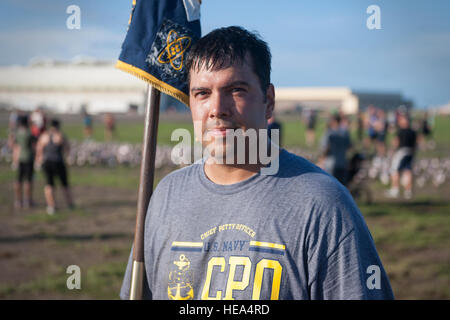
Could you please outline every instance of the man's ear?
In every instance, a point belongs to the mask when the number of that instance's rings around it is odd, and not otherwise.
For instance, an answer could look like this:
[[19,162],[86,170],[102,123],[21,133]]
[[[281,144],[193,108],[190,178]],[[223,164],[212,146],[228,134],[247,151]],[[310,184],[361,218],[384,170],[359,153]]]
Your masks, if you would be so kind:
[[266,116],[265,114],[266,119],[270,119],[272,117],[275,105],[275,90],[273,84],[269,84],[266,91]]

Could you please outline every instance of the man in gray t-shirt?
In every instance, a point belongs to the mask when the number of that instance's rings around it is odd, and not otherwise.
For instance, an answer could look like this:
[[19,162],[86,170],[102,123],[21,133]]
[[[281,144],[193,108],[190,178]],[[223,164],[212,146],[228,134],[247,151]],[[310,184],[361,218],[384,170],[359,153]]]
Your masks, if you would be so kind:
[[[255,35],[239,27],[230,27],[216,30],[205,36],[192,47],[186,66],[190,72],[190,104],[196,136],[211,155],[185,168],[173,172],[162,179],[153,193],[148,209],[145,225],[144,250],[145,269],[144,298],[153,299],[392,299],[393,295],[388,279],[375,248],[373,240],[362,216],[347,190],[332,177],[308,161],[284,150],[272,153],[271,163],[278,162],[277,172],[262,174],[267,167],[260,158],[256,163],[251,162],[251,147],[245,146],[245,163],[216,161],[233,151],[228,142],[229,129],[263,132],[274,109],[274,88],[270,81],[270,53],[266,44]],[[131,254],[120,295],[123,300],[130,296]],[[258,136],[260,149],[265,143],[263,136]]]
[[347,185],[348,166],[347,157],[347,152],[351,146],[350,136],[347,129],[341,127],[341,115],[336,114],[331,117],[329,124],[329,128],[323,137],[321,145],[324,159],[323,168],[340,182],[344,185]]

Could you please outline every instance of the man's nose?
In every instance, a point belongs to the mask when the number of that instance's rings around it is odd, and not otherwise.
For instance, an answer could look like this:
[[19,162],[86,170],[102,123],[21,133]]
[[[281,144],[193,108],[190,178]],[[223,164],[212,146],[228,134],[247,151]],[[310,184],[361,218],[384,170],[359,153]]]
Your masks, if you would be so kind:
[[230,115],[230,104],[229,100],[224,94],[220,93],[216,93],[212,95],[210,102],[210,110],[209,117],[212,118],[220,118],[218,119],[228,118]]

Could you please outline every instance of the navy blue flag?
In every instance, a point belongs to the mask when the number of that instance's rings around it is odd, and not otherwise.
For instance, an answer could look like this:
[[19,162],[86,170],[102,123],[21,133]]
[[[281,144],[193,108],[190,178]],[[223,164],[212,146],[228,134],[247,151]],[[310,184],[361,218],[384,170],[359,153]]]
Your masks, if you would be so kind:
[[134,0],[129,22],[129,27],[116,67],[132,74],[148,82],[157,89],[189,105],[189,96],[187,84],[187,71],[185,67],[185,58],[190,48],[201,35],[200,16],[200,6],[201,0]]

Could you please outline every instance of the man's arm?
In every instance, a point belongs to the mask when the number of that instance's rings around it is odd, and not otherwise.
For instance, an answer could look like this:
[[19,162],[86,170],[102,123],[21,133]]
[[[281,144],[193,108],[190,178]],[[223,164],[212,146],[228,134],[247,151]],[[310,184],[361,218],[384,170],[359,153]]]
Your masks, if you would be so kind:
[[309,285],[311,297],[311,299],[340,300],[390,300],[394,299],[393,293],[388,278],[381,262],[368,234],[363,234],[358,230],[353,230],[342,239],[337,248],[332,251],[330,255],[322,257],[319,261],[315,277]]
[[309,231],[308,264],[308,272],[311,276],[307,283],[311,299],[354,299],[359,300],[390,299],[394,298],[390,283],[377,252],[373,239],[362,216],[348,192],[343,187],[335,188],[331,186],[326,197],[321,197],[317,202],[316,208],[312,214],[314,218]]
[[[129,300],[130,296],[131,279],[132,275],[133,255],[133,249],[132,247],[130,254],[122,285],[119,296],[123,300]],[[151,300],[152,298],[152,294],[149,288],[146,273],[144,273],[143,286],[143,300]]]
[[[120,293],[120,298],[123,300],[128,300],[130,296],[133,260],[133,246],[132,248],[129,257],[127,266],[121,288]],[[154,212],[164,212],[155,202],[159,202],[157,200],[159,196],[159,191],[160,187],[164,184],[165,179],[162,179],[158,185],[155,189],[149,203],[147,210],[146,219],[144,228],[146,233],[149,228],[150,218]],[[144,261],[145,269],[143,283],[143,300],[149,300],[153,299],[153,295],[150,289],[150,285],[147,276],[151,274],[150,264],[145,261],[151,261],[151,258],[147,258],[144,253]],[[148,248],[153,245],[146,241],[144,236],[144,248]]]

